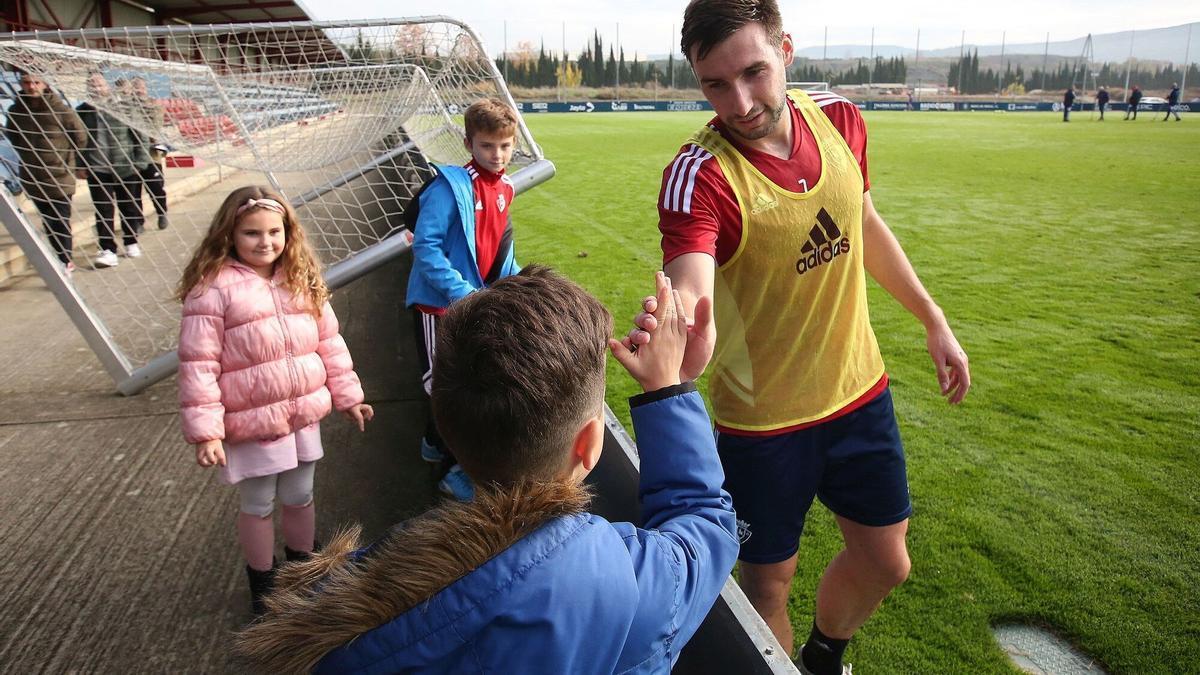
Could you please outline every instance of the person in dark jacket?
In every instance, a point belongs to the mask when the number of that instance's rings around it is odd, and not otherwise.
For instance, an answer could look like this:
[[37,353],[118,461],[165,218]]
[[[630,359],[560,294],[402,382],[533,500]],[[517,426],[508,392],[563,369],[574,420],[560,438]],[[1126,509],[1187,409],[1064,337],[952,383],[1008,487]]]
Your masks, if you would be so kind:
[[[491,673],[606,675],[617,672],[668,673],[714,603],[731,570],[739,549],[737,526],[706,408],[693,383],[679,381],[688,330],[681,298],[661,271],[656,275],[657,323],[647,344],[637,347],[611,339],[611,315],[591,294],[547,268],[532,266],[452,303],[440,324],[431,395],[438,428],[478,487],[473,502],[449,501],[403,524],[368,549],[357,549],[357,532],[339,536],[310,561],[283,567],[266,602],[268,612],[238,636],[238,651],[264,672]],[[587,512],[589,495],[580,483],[599,460],[604,436],[605,355],[609,349],[646,392],[629,400],[639,443],[642,525],[611,522]],[[712,319],[711,305],[699,304],[694,324],[705,329]],[[537,325],[536,336],[519,327]]]
[[119,211],[121,218],[121,231],[125,255],[131,259],[143,255],[137,241],[144,224],[142,205],[142,177],[138,171],[150,161],[145,138],[121,118],[132,114],[128,104],[113,96],[107,81],[101,73],[95,72],[88,77],[88,100],[75,108],[88,131],[88,144],[81,154],[85,165],[81,172],[86,177],[95,209],[95,221],[100,251],[94,262],[97,267],[114,267],[119,263],[115,238],[115,211]]
[[1064,94],[1063,103],[1063,122],[1069,122],[1069,116],[1071,109],[1075,101],[1076,97],[1073,87],[1069,87]]
[[1172,88],[1167,98],[1167,112],[1163,121],[1168,121],[1173,113],[1177,121],[1182,121],[1177,109],[1179,104],[1180,96],[1180,89],[1178,83],[1173,83]]
[[20,177],[22,186],[40,213],[52,248],[68,274],[75,269],[72,260],[71,201],[76,189],[75,165],[77,150],[86,144],[86,132],[79,118],[71,108],[48,87],[46,81],[37,73],[25,72],[20,75],[21,92],[7,112],[6,134],[20,160]]
[[167,213],[167,198],[163,168],[166,146],[162,144],[162,136],[164,125],[164,109],[149,94],[145,78],[138,76],[130,81],[130,102],[135,113],[140,114],[142,128],[148,135],[144,136],[148,144],[147,151],[150,162],[141,168],[140,172],[146,189],[150,194],[157,217],[157,226],[159,230],[166,229],[169,225]]
[[1136,120],[1139,104],[1144,94],[1136,84],[1127,99],[1127,108],[1125,117],[1125,121],[1131,119]]
[[1104,121],[1104,115],[1110,100],[1110,96],[1107,90],[1104,86],[1101,86],[1096,97],[1096,105],[1099,112],[1099,121]]

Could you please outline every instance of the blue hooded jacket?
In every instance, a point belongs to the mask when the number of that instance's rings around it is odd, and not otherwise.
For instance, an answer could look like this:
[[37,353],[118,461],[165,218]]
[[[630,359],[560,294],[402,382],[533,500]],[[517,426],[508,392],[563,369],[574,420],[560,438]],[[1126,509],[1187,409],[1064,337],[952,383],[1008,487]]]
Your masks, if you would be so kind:
[[[279,618],[270,614],[248,632],[258,632],[251,654],[275,654],[295,660],[297,650],[312,650],[317,673],[489,673],[554,674],[667,673],[714,603],[733,566],[739,549],[730,496],[721,489],[724,478],[709,420],[701,397],[690,383],[636,397],[631,402],[641,459],[640,491],[645,527],[613,522],[583,511],[586,494],[574,512],[553,516],[470,571],[434,588],[401,613],[348,628],[334,616],[350,607],[377,605],[411,574],[430,571],[399,560],[405,556],[429,559],[412,552],[414,539],[399,529],[369,549],[352,554],[354,568],[327,586],[317,605],[307,604],[306,616],[287,626],[271,627]],[[428,522],[415,528],[436,542],[432,548],[456,551],[485,537],[461,525],[452,535],[427,532]],[[485,530],[536,512],[501,504],[487,504],[477,523]],[[261,661],[267,671],[293,670],[306,660]],[[467,511],[473,505],[454,505],[447,507]],[[546,511],[547,499],[536,506]]]
[[[419,210],[412,249],[414,258],[407,289],[406,306],[418,304],[436,307],[445,307],[468,294],[485,286],[485,280],[481,277],[476,256],[475,200],[472,182],[464,166],[436,165],[437,174],[419,196]],[[498,279],[520,272],[514,257],[514,245],[501,246],[495,265],[499,268]],[[512,230],[510,217],[507,229]]]

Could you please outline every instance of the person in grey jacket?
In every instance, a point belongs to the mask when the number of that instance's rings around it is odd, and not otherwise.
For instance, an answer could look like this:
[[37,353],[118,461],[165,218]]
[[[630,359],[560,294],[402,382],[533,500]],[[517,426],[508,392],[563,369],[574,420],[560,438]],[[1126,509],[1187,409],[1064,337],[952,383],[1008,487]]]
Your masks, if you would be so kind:
[[5,132],[20,160],[20,179],[23,188],[40,213],[52,248],[68,274],[75,268],[72,260],[71,201],[76,189],[75,165],[77,149],[86,143],[86,130],[73,110],[48,87],[44,79],[36,73],[26,72],[20,76],[21,92],[7,112]]
[[75,108],[88,131],[88,143],[80,153],[85,167],[79,172],[87,179],[95,210],[95,220],[98,239],[101,250],[94,262],[97,267],[113,267],[119,263],[115,238],[115,210],[120,212],[122,237],[125,255],[131,259],[143,255],[137,241],[143,226],[141,168],[150,162],[144,137],[120,118],[129,116],[128,104],[115,98],[102,73],[94,72],[88,78],[88,100]]

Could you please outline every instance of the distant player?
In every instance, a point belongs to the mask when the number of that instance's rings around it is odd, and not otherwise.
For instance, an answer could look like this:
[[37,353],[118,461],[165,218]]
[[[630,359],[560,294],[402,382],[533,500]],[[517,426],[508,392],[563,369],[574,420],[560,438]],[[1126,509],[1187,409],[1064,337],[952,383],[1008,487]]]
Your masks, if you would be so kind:
[[1096,105],[1099,112],[1099,121],[1104,121],[1105,112],[1110,100],[1110,95],[1104,86],[1101,86],[1096,97]]
[[[882,358],[868,317],[865,270],[923,323],[941,389],[951,404],[964,400],[970,385],[967,359],[940,309],[921,284],[897,240],[873,206],[867,176],[865,123],[854,104],[832,93],[785,92],[785,71],[795,55],[775,0],[692,0],[685,10],[681,46],[717,116],[694,134],[664,171],[658,206],[665,270],[681,293],[688,315],[701,298],[714,298],[715,329],[693,331],[680,377],[694,380],[714,354],[709,387],[718,431],[718,447],[739,521],[742,588],[786,650],[794,648],[788,603],[805,516],[815,496],[834,512],[846,546],[830,563],[818,587],[814,622],[798,664],[804,673],[840,673],[846,644],[892,590],[907,578],[910,565],[905,539],[911,510],[903,453]],[[653,325],[645,312],[635,319],[639,326]],[[637,331],[629,337],[636,344],[649,339]]]
[[1131,119],[1136,120],[1139,105],[1142,98],[1143,94],[1139,86],[1135,85],[1131,93],[1129,93],[1127,100],[1127,108],[1125,117],[1125,121]]
[[1069,87],[1064,94],[1063,103],[1063,122],[1069,122],[1069,115],[1072,107],[1075,101],[1076,97],[1073,87]]
[[1173,113],[1177,121],[1181,121],[1177,108],[1179,104],[1180,96],[1180,89],[1178,83],[1173,83],[1172,88],[1167,99],[1167,113],[1163,121],[1168,121]]

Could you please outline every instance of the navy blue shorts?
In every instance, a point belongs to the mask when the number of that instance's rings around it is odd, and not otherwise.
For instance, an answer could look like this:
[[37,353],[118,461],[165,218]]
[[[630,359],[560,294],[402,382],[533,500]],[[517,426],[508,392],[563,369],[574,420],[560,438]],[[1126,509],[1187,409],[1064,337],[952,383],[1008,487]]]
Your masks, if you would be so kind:
[[739,559],[749,563],[768,564],[786,560],[796,553],[807,513],[815,496],[835,514],[866,526],[884,526],[902,522],[912,514],[904,455],[889,388],[861,408],[843,416],[815,426],[776,436],[752,437],[718,433],[717,444],[726,479],[723,487],[731,494],[738,521],[738,530],[742,543]]

